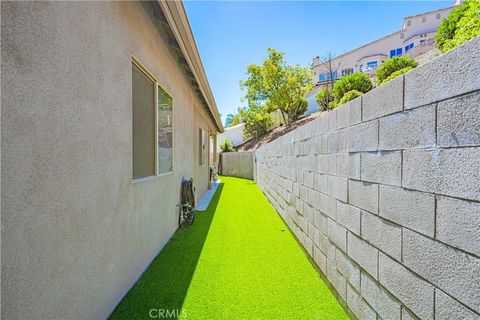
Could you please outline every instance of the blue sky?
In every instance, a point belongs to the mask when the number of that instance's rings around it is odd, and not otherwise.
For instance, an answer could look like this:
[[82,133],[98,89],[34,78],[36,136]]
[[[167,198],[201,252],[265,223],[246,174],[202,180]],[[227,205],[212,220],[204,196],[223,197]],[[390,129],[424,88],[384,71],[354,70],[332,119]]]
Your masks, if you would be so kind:
[[373,1],[369,2],[357,1],[352,2],[342,1],[300,1],[294,2],[278,1],[274,2],[258,1],[185,1],[184,3],[203,63],[223,121],[228,113],[232,113],[239,107],[245,105],[241,101],[243,94],[238,83],[245,78],[246,67],[253,63],[259,64],[266,56],[268,46],[286,53],[286,59],[289,64],[299,64],[307,67],[314,56],[320,56],[328,51],[340,54],[379,38],[401,28],[404,17],[450,6],[453,1],[426,1],[422,2],[410,1]]

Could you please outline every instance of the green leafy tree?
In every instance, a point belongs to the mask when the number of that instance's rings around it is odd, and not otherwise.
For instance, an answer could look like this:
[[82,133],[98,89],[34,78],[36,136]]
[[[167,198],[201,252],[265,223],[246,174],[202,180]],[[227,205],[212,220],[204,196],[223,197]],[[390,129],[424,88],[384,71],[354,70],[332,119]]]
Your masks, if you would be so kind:
[[377,70],[376,73],[377,85],[381,85],[384,81],[387,78],[395,72],[409,67],[413,69],[418,66],[418,62],[413,59],[409,57],[405,56],[397,57],[399,56],[395,56],[385,61]]
[[235,150],[233,143],[231,142],[230,138],[227,138],[220,146],[221,151],[224,152],[234,152]]
[[303,98],[300,98],[298,101],[292,104],[292,108],[291,112],[293,120],[294,119],[296,119],[302,116],[306,111],[308,107],[308,103],[307,99]]
[[235,117],[234,117],[231,125],[234,126],[235,126],[241,123],[241,119],[240,114],[236,114]]
[[325,88],[318,92],[316,96],[316,100],[320,108],[320,111],[324,111],[330,108],[330,104],[334,101],[333,90],[329,88]]
[[238,125],[238,124],[242,123],[241,116],[241,111],[248,109],[245,107],[240,107],[238,108],[237,109],[237,113],[236,113],[232,122],[232,126]]
[[339,102],[339,105],[342,105],[362,95],[363,95],[363,93],[357,90],[351,90],[344,95]]
[[450,13],[448,17],[443,19],[437,30],[435,37],[436,46],[443,52],[446,52],[454,48],[459,45],[464,43],[473,38],[480,35],[480,0],[469,0],[454,8]]
[[366,93],[372,89],[372,83],[366,74],[361,72],[357,72],[352,74],[342,77],[336,82],[333,88],[334,102],[333,106],[339,105],[340,101],[347,92],[354,90],[358,91],[362,93]]
[[241,117],[240,115],[241,111],[247,109],[246,107],[239,107],[238,109],[237,107],[237,112],[233,114],[228,114],[225,121],[225,128],[237,125],[241,123]]
[[251,105],[250,108],[241,110],[239,114],[240,116],[241,123],[244,123],[245,126],[243,131],[243,135],[244,139],[257,138],[263,135],[268,132],[273,124],[272,118],[270,113],[263,107],[259,107],[255,105]]
[[224,127],[227,128],[232,126],[232,122],[233,122],[235,116],[232,114],[228,114],[226,117]]
[[312,87],[312,80],[310,72],[307,68],[303,68],[298,65],[292,66],[288,65],[284,60],[284,53],[275,50],[269,47],[268,51],[269,57],[263,61],[262,65],[250,65],[247,69],[247,80],[241,82],[241,86],[246,92],[245,97],[249,103],[251,109],[252,105],[258,108],[265,108],[265,111],[271,112],[278,109],[281,111],[284,122],[288,125],[299,116],[299,108],[304,104],[301,101],[305,95]]

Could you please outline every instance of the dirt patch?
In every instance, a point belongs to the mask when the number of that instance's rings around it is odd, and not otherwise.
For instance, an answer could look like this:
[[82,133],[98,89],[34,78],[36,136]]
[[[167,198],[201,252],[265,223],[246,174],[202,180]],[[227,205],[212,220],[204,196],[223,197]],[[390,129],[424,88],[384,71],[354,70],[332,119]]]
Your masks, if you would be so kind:
[[317,118],[322,112],[317,112],[310,115],[296,120],[288,127],[284,125],[276,128],[272,130],[266,134],[258,138],[253,138],[248,140],[242,144],[236,147],[236,151],[249,151],[254,150],[258,148],[264,144],[268,143],[305,124]]

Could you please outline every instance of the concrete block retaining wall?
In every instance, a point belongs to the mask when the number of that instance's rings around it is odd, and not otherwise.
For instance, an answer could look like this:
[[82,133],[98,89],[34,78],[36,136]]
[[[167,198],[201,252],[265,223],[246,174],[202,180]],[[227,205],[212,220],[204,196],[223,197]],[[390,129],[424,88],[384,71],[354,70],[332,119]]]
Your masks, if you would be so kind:
[[339,297],[359,319],[480,319],[480,60],[478,54],[480,38],[476,39],[380,87],[256,150],[256,179],[258,184],[337,292]]
[[254,179],[254,161],[255,155],[253,151],[249,151],[247,152],[225,152],[221,154],[222,163],[221,166],[221,171],[222,175],[240,177],[250,179]]

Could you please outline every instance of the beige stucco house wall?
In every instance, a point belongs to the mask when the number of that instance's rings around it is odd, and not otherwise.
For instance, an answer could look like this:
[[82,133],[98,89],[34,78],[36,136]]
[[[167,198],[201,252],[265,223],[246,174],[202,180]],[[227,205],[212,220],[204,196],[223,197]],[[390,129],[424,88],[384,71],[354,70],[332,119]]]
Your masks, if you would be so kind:
[[[1,2],[1,93],[1,184],[1,299],[1,319],[105,319],[177,229],[181,177],[194,177],[197,198],[208,188],[208,165],[199,166],[198,128],[214,133],[223,130],[215,104],[181,3],[95,2]],[[136,58],[173,97],[174,164],[172,173],[136,183],[132,182],[132,57]],[[155,8],[164,12],[163,23],[154,12]],[[170,39],[160,28],[170,25]],[[182,63],[191,67],[189,78]],[[172,48],[172,34],[178,47]]]

